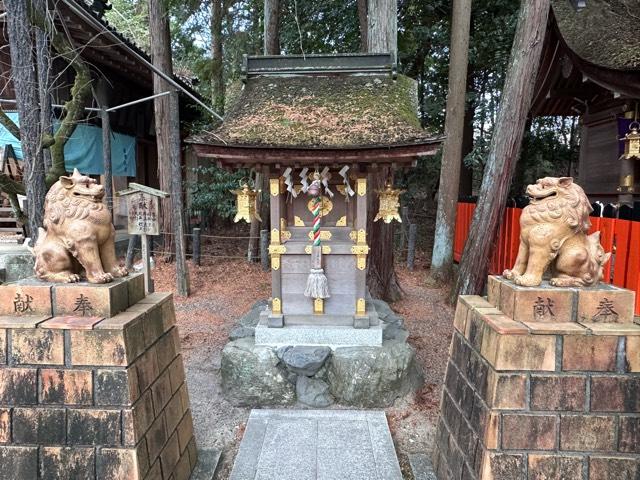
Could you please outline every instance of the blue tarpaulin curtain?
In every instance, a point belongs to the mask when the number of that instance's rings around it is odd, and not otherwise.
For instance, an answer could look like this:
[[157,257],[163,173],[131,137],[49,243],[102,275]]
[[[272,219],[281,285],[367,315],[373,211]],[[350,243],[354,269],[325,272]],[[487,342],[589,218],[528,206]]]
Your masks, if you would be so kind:
[[[80,124],[75,129],[64,148],[66,170],[71,171],[76,167],[82,174],[100,175],[104,173],[102,154],[102,132],[100,128],[95,126]],[[112,132],[111,147],[112,175],[136,177],[136,137]],[[0,126],[0,145],[12,144],[18,159],[22,159],[21,143],[2,126]],[[18,125],[18,112],[7,112],[8,116]]]

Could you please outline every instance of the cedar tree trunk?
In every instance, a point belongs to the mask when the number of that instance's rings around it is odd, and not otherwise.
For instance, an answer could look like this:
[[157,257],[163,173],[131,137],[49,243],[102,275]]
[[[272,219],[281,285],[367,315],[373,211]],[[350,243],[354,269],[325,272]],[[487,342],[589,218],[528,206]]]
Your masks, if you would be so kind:
[[530,107],[546,29],[550,5],[549,0],[525,0],[521,4],[517,26],[499,112],[491,142],[479,197],[461,262],[459,275],[453,292],[452,299],[461,294],[480,294],[486,281],[487,270],[499,224],[502,218]]
[[367,51],[371,53],[391,53],[397,61],[397,0],[368,0],[367,13],[368,28],[367,31]]
[[17,106],[20,122],[20,135],[24,165],[24,182],[27,200],[28,233],[34,243],[38,233],[38,228],[43,225],[44,200],[46,195],[45,172],[44,163],[40,141],[41,136],[39,98],[33,54],[32,29],[29,19],[27,0],[5,0],[9,38],[12,78],[16,94]]
[[[368,176],[367,234],[370,250],[368,257],[367,285],[372,296],[390,301],[399,299],[402,293],[394,268],[394,223],[388,224],[380,221],[374,223],[373,220],[379,208],[379,201],[376,190],[383,190],[389,172],[386,168],[381,171],[372,172]],[[375,53],[391,52],[396,57],[397,51],[397,5],[396,0],[368,0],[367,10],[368,16],[367,30],[368,52]]]
[[357,9],[359,22],[360,42],[360,52],[367,52],[368,46],[368,25],[367,4],[367,0],[357,0]]
[[225,94],[225,87],[223,73],[223,59],[222,36],[222,28],[223,0],[213,0],[212,4],[211,21],[212,55],[212,95],[213,107],[221,116],[224,112]]
[[279,55],[280,53],[279,28],[280,12],[280,0],[264,0],[264,55]]
[[[150,44],[152,63],[164,73],[172,74],[172,65],[170,47],[170,36],[169,25],[163,0],[149,0]],[[158,176],[160,189],[166,192],[171,192],[171,160],[170,156],[171,148],[169,134],[170,129],[169,118],[170,98],[167,95],[154,99],[155,124],[158,159]],[[162,199],[159,214],[160,229],[163,233],[163,250],[169,261],[172,257],[174,232],[171,211],[172,199]],[[173,88],[159,76],[154,74],[153,78],[154,94],[161,93]]]
[[445,135],[439,185],[435,232],[430,274],[432,279],[438,283],[448,283],[451,279],[453,271],[453,241],[455,230],[456,214],[462,158],[462,147],[464,126],[469,40],[469,33],[471,13],[471,0],[453,0],[450,57],[447,101],[445,125]]

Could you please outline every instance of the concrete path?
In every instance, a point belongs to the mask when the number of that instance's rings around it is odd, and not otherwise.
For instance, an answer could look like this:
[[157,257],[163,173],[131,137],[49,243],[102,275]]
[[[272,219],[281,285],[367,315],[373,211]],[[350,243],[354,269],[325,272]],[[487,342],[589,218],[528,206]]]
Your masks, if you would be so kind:
[[382,411],[322,410],[252,410],[242,442],[229,480],[403,480],[385,415]]

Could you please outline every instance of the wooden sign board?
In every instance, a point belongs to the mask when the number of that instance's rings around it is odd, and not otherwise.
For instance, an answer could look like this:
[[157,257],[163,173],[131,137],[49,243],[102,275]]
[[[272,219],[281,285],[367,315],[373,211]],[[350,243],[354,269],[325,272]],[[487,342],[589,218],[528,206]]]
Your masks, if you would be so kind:
[[128,217],[128,233],[134,235],[159,235],[158,204],[158,197],[142,191],[139,191],[134,193],[127,195]]

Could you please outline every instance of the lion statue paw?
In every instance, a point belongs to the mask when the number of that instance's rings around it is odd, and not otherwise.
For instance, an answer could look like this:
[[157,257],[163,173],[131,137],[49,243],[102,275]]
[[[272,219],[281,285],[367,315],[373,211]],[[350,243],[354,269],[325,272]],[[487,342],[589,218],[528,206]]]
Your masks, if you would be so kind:
[[110,272],[113,278],[119,278],[127,276],[129,272],[128,271],[125,267],[123,267],[117,266],[113,268],[111,272]]
[[515,277],[516,276],[512,270],[507,269],[505,269],[502,275],[505,279],[509,280],[513,280]]
[[529,287],[534,286],[540,285],[541,279],[529,274],[525,274],[520,276],[516,276],[513,280],[517,285]]

